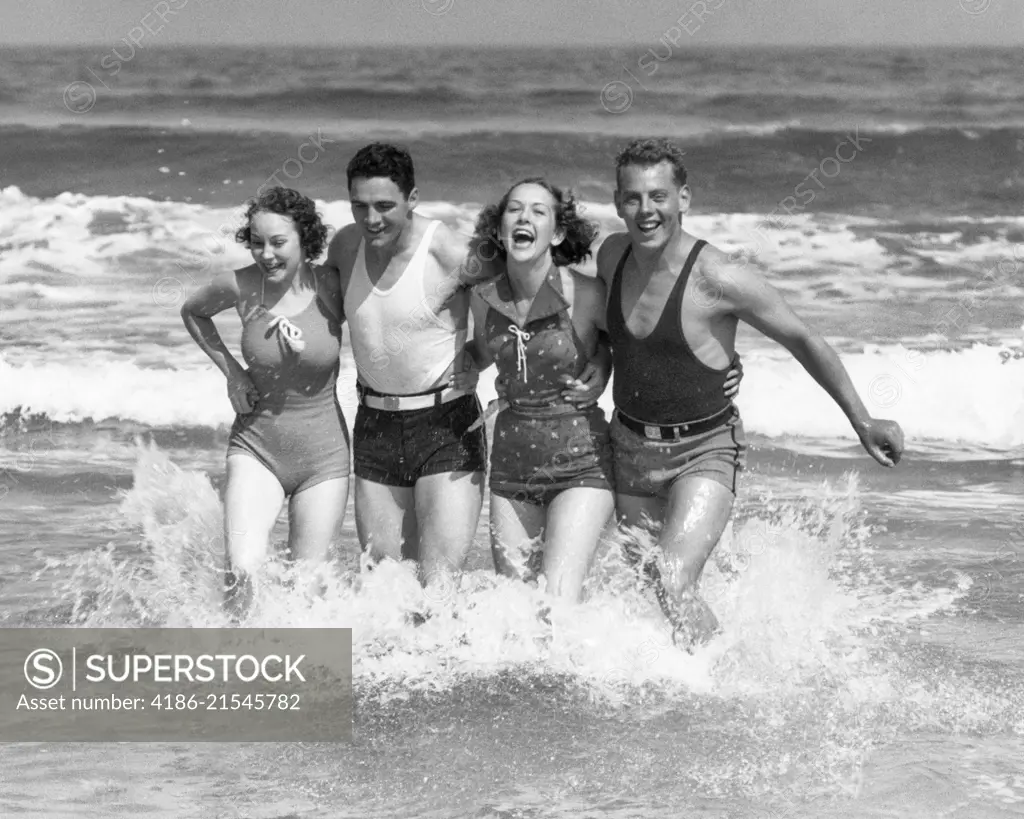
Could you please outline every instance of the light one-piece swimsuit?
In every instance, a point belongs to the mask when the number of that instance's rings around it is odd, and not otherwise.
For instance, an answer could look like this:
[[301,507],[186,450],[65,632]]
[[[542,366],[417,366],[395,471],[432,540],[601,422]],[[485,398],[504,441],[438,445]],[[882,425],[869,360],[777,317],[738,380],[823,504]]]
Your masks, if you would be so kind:
[[236,416],[229,438],[228,455],[240,452],[255,458],[271,471],[289,496],[324,481],[348,476],[350,471],[349,433],[335,390],[340,366],[341,322],[322,300],[318,290],[306,307],[293,317],[276,316],[261,304],[250,311],[243,321],[241,344],[242,353],[259,396],[254,412]]

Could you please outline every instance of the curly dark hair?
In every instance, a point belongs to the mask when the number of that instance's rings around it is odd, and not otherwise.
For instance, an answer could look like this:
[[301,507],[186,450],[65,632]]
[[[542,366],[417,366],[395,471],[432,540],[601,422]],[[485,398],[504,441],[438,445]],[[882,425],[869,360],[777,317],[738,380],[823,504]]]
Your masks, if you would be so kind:
[[249,246],[251,242],[251,219],[258,211],[278,214],[290,217],[296,224],[304,257],[308,260],[314,260],[320,257],[327,244],[328,230],[316,208],[314,200],[292,189],[278,186],[269,189],[248,201],[243,226],[236,231],[235,238],[237,242]]
[[629,165],[637,165],[643,167],[651,167],[663,161],[668,162],[673,168],[674,180],[679,187],[686,185],[687,181],[687,172],[683,162],[684,152],[674,143],[667,139],[661,138],[636,139],[630,143],[616,156],[616,179],[618,184],[621,169]]
[[360,149],[349,162],[346,170],[349,190],[355,178],[366,178],[385,177],[391,179],[398,187],[404,196],[408,197],[415,186],[414,168],[411,156],[404,148],[386,143],[374,142]]
[[474,232],[474,241],[478,247],[478,254],[483,258],[499,258],[504,261],[507,257],[507,252],[499,240],[501,219],[507,207],[511,193],[519,186],[527,184],[538,184],[550,193],[555,203],[556,226],[564,231],[565,239],[551,250],[553,260],[556,265],[563,266],[581,263],[592,255],[590,247],[599,232],[598,225],[581,217],[579,202],[571,192],[566,192],[541,177],[532,177],[520,180],[511,186],[498,203],[486,206],[480,213],[476,221]]

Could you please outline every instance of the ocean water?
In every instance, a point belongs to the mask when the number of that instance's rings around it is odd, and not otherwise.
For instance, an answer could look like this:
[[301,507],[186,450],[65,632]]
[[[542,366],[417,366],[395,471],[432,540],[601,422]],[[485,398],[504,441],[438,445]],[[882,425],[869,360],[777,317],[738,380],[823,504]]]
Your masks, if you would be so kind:
[[[333,228],[350,222],[343,168],[356,148],[374,138],[403,141],[415,156],[424,212],[462,231],[517,178],[542,173],[576,188],[604,235],[620,226],[610,201],[615,150],[636,134],[673,135],[687,151],[694,201],[689,230],[750,259],[837,349],[871,413],[901,422],[908,452],[897,470],[883,470],[864,455],[841,413],[783,349],[751,331],[740,336],[745,373],[738,402],[751,444],[732,526],[705,572],[704,590],[725,632],[691,657],[674,649],[656,604],[634,586],[611,541],[601,547],[583,605],[547,608],[542,591],[494,577],[483,516],[468,571],[454,587],[426,594],[405,565],[362,572],[351,511],[324,598],[296,599],[281,567],[248,625],[352,627],[356,702],[352,744],[25,744],[0,746],[0,813],[5,816],[332,817],[831,817],[1024,817],[1024,346],[1024,118],[1019,51],[731,51],[666,53],[655,45],[614,51],[279,51],[216,50],[10,51],[0,55],[0,547],[0,626],[216,626],[223,456],[232,417],[221,378],[186,334],[177,312],[188,290],[248,257],[230,238],[243,201],[274,174],[315,197]],[[346,342],[339,396],[350,424],[355,415],[354,371]],[[221,332],[237,350],[238,322],[222,320]],[[493,373],[483,374],[480,395],[493,397]],[[418,628],[411,613],[432,612]]]

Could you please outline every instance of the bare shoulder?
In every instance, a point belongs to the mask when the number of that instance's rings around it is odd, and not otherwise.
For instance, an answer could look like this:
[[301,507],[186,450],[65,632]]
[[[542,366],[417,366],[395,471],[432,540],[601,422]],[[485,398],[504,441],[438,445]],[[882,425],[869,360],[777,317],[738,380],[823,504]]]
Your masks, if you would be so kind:
[[[361,237],[361,232],[357,224],[349,224],[338,230],[332,238],[329,244],[326,264],[342,270],[341,261],[347,257],[352,257],[357,250]],[[351,265],[350,259],[347,266]]]
[[357,224],[349,224],[337,231],[330,241],[327,256],[323,267],[333,272],[337,277],[339,287],[341,291],[345,290],[353,268],[360,244],[362,234]]
[[597,258],[597,267],[598,277],[603,280],[605,285],[609,286],[613,277],[618,264],[630,243],[630,238],[628,232],[622,232],[608,235],[598,249]]
[[244,267],[232,270],[223,271],[214,278],[212,283],[220,289],[231,290],[237,293],[253,283],[260,274],[259,270],[255,264],[251,264]]
[[335,267],[324,264],[325,265],[314,265],[313,270],[316,280],[319,286],[323,287],[326,292],[332,296],[337,295],[341,292],[339,271]]
[[743,259],[727,253],[709,244],[702,251],[694,268],[694,285],[703,298],[699,300],[714,313],[732,313],[739,314],[752,303],[761,301],[767,296],[774,294],[774,290],[766,278],[752,265]]
[[209,282],[199,287],[188,296],[183,304],[182,311],[190,312],[195,315],[209,317],[237,305],[244,297],[244,293],[251,291],[255,264],[248,267],[236,270],[225,271],[217,275]]
[[260,292],[263,274],[259,267],[255,263],[224,274],[224,287],[232,292],[237,298],[239,302],[244,302],[251,296],[255,296]]
[[445,272],[456,272],[462,266],[466,259],[468,244],[468,237],[459,234],[442,222],[435,230],[431,239],[430,251]]
[[707,244],[701,252],[694,267],[694,271],[705,284],[728,290],[732,288],[742,287],[760,278],[758,272],[741,258],[731,255],[711,244]]
[[568,268],[575,291],[575,301],[580,304],[592,302],[603,306],[606,292],[605,282],[600,278],[583,273],[573,268]]

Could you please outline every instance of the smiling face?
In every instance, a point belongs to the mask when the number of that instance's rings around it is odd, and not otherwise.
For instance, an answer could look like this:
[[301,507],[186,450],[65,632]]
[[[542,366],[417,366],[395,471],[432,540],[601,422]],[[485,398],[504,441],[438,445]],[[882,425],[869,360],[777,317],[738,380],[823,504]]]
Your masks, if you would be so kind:
[[624,221],[635,246],[653,249],[663,247],[681,230],[680,217],[689,210],[690,192],[686,185],[680,186],[676,181],[672,165],[665,160],[654,165],[646,166],[629,164],[621,168],[618,173],[618,186],[615,193],[615,202],[618,214]]
[[395,243],[409,224],[418,199],[418,192],[414,187],[407,198],[396,183],[388,177],[358,177],[352,180],[349,192],[353,218],[360,227],[367,246],[379,249]]
[[500,237],[509,258],[521,263],[533,262],[545,254],[550,254],[551,248],[560,244],[565,238],[564,230],[558,227],[557,202],[551,192],[541,185],[533,183],[526,183],[517,186],[510,191],[500,222]]
[[290,280],[296,273],[302,264],[304,256],[297,224],[290,216],[263,211],[257,211],[250,220],[249,248],[254,260],[261,270],[266,280],[274,284],[280,284]]

